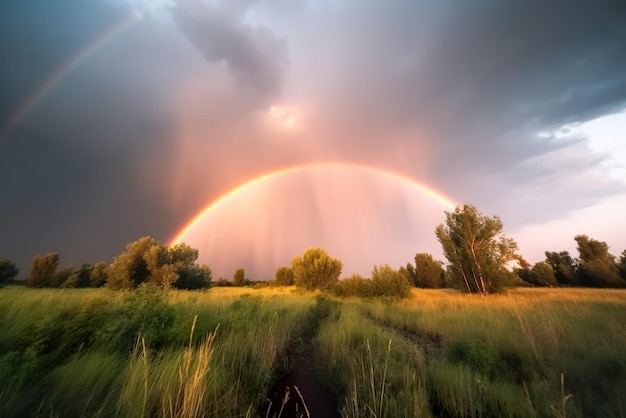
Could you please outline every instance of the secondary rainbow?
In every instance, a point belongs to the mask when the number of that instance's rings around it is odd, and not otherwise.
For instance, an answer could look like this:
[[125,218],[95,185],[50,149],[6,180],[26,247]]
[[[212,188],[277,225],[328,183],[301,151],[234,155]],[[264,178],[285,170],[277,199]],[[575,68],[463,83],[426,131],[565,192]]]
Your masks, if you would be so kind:
[[323,168],[328,168],[332,169],[341,168],[359,170],[392,179],[408,185],[425,194],[433,198],[453,211],[457,204],[443,194],[430,187],[422,184],[412,179],[384,169],[374,167],[355,164],[343,163],[315,163],[285,168],[262,175],[244,183],[228,192],[209,204],[190,220],[171,241],[169,245],[172,246],[181,243],[187,234],[193,230],[204,218],[208,216],[217,208],[238,194],[250,189],[265,182],[279,177],[302,172],[309,170]]
[[0,139],[31,112],[39,102],[49,94],[53,89],[85,60],[122,33],[139,19],[133,15],[127,15],[93,39],[70,59],[58,68],[43,81],[16,109],[9,117],[3,127],[0,127]]

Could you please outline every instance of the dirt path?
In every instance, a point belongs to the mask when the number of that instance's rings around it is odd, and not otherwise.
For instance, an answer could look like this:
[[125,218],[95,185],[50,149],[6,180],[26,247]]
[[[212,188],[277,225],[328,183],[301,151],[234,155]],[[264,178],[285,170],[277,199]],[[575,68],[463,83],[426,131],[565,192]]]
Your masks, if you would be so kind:
[[285,354],[285,367],[287,371],[279,380],[269,395],[271,403],[265,407],[266,417],[287,418],[298,417],[321,418],[339,418],[338,407],[335,395],[329,392],[314,375],[314,352],[313,341],[323,321],[327,319],[333,310],[333,302],[319,296],[316,304],[310,311],[306,321],[297,336],[293,338]]

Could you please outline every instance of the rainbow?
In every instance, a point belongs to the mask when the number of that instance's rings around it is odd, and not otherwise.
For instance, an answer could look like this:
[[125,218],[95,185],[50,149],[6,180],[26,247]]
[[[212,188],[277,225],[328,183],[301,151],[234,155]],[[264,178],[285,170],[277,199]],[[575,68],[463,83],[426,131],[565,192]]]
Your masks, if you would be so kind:
[[127,15],[93,39],[70,59],[58,68],[43,81],[12,113],[3,127],[0,127],[0,139],[4,137],[12,128],[23,120],[35,107],[46,96],[64,79],[83,62],[106,44],[110,42],[122,33],[139,19],[133,15]]
[[454,210],[457,204],[443,194],[430,187],[422,184],[412,179],[384,169],[368,166],[346,163],[314,163],[285,168],[264,174],[246,182],[236,187],[209,204],[189,221],[185,225],[170,242],[169,246],[173,246],[182,242],[186,235],[192,231],[204,218],[208,216],[217,208],[232,198],[241,193],[251,189],[263,183],[280,177],[303,172],[309,170],[323,168],[338,168],[359,170],[398,181],[411,187],[422,193],[426,194],[450,209]]

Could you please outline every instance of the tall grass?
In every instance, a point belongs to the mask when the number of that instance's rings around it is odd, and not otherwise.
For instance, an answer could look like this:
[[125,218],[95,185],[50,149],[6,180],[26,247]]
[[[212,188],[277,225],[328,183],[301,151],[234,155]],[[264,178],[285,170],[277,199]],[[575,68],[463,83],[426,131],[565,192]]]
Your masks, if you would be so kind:
[[0,290],[0,416],[83,417],[250,417],[267,415],[266,400],[279,376],[294,364],[287,361],[293,350],[304,350],[317,377],[336,394],[343,417],[449,416],[490,417],[626,417],[626,291],[593,289],[519,289],[487,297],[461,294],[447,290],[413,290],[410,298],[399,302],[353,299],[322,300],[292,288],[217,288],[199,292],[159,291],[148,288],[129,293],[98,289],[33,289],[8,287]]

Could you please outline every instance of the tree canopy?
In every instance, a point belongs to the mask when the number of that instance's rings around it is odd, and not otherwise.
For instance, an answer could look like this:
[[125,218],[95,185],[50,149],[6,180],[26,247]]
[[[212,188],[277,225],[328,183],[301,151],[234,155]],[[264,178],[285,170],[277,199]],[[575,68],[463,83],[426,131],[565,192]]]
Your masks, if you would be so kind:
[[506,268],[508,263],[522,258],[516,254],[517,244],[511,239],[506,237],[502,234],[503,224],[497,216],[492,217],[484,216],[472,205],[465,205],[462,208],[457,206],[453,212],[445,212],[446,216],[445,224],[440,224],[435,231],[437,237],[442,245],[444,254],[449,263],[447,270],[447,279],[451,285],[467,292],[486,294],[498,291],[512,284],[515,276]]
[[444,271],[442,267],[443,265],[442,261],[435,260],[431,254],[423,253],[419,253],[414,256],[415,265],[413,265],[409,262],[401,271],[405,273],[406,277],[413,286],[421,288],[438,288],[443,286]]
[[343,266],[341,260],[332,258],[321,248],[309,248],[302,256],[295,257],[292,261],[292,269],[295,285],[310,290],[318,289],[327,290],[331,288],[338,280]]
[[12,280],[19,274],[19,270],[14,263],[7,259],[0,259],[0,284]]
[[151,237],[143,237],[128,244],[125,252],[116,257],[106,272],[107,280],[107,286],[113,288],[134,288],[143,283],[153,283],[166,288],[172,286],[189,289],[196,288],[208,287],[211,279],[210,269],[205,266],[201,267],[196,264],[198,256],[198,250],[182,243],[169,247],[164,246]]
[[37,256],[32,260],[30,272],[27,282],[28,286],[35,287],[50,287],[57,271],[60,256],[59,253],[50,253],[44,256]]

